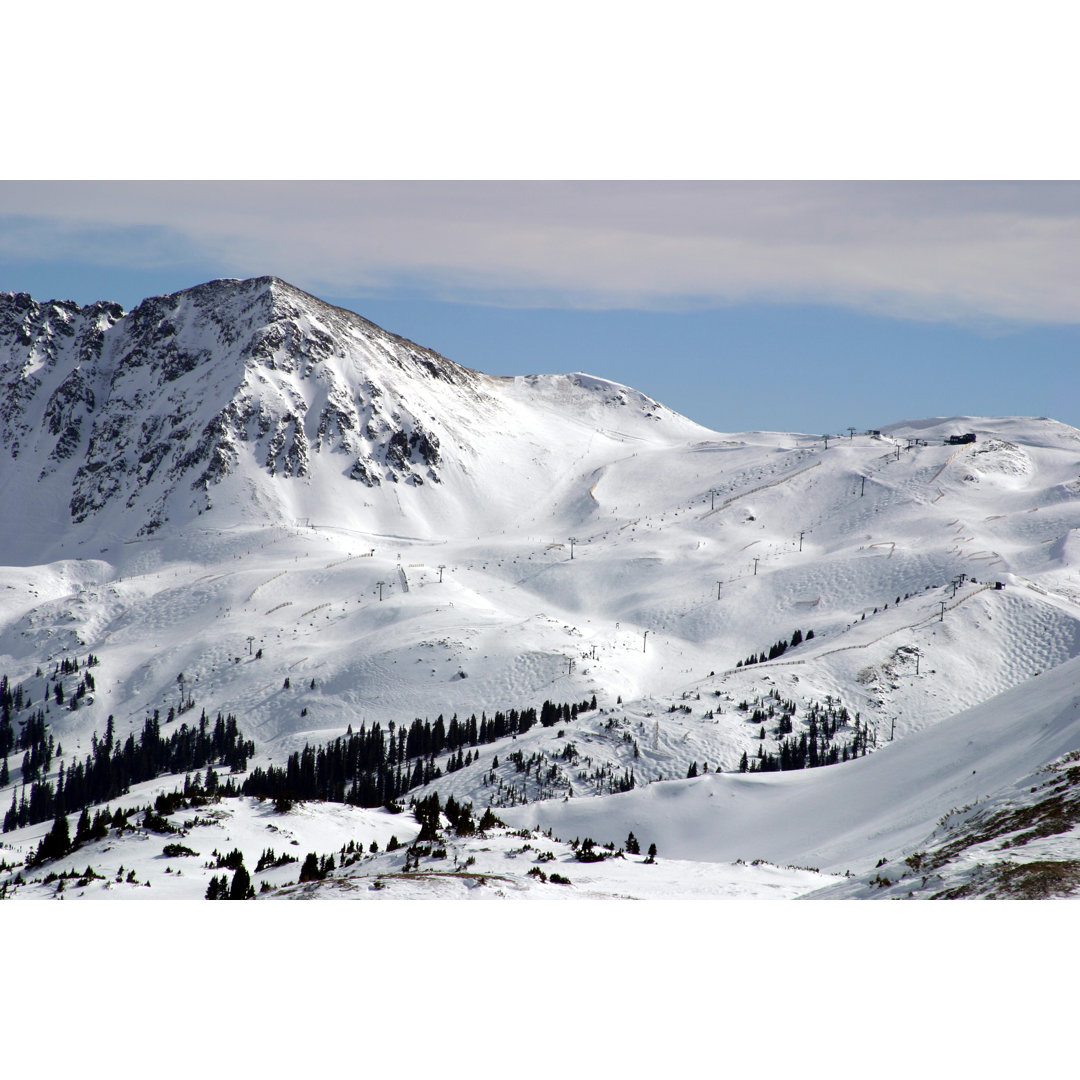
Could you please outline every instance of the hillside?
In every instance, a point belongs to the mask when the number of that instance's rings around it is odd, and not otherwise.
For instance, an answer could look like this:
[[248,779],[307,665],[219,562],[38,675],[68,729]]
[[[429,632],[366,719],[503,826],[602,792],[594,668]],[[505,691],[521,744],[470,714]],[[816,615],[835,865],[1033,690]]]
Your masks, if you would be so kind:
[[[48,730],[62,747],[41,780],[91,753],[111,714],[121,741],[157,709],[166,735],[206,715],[232,715],[255,749],[236,782],[301,750],[374,725],[397,727],[575,702],[574,713],[515,734],[462,744],[468,763],[445,751],[430,758],[441,774],[407,792],[491,807],[510,830],[539,828],[576,865],[575,838],[622,845],[629,830],[684,866],[645,895],[768,893],[733,861],[775,863],[787,894],[884,895],[877,863],[931,847],[940,817],[978,800],[1006,807],[1042,782],[1030,778],[1080,745],[1071,721],[1080,641],[1080,432],[1048,419],[955,417],[903,422],[836,435],[710,432],[631,389],[581,374],[496,379],[468,369],[272,278],[216,282],[144,302],[131,313],[0,293],[0,499],[20,511],[0,538],[0,670],[31,704],[13,712],[15,729],[47,701]],[[298,845],[386,844],[386,810],[305,803],[281,820],[249,798],[220,809],[247,839],[312,818]],[[819,768],[739,773],[811,735],[816,754],[851,758]],[[6,832],[0,854],[13,868],[50,829],[45,821]],[[11,753],[0,811],[22,792],[21,753]],[[125,796],[140,805],[184,780],[165,775]],[[69,707],[92,652],[94,689]],[[129,832],[116,846],[118,863],[136,865]],[[459,865],[484,845],[463,836]],[[55,666],[75,658],[81,669],[65,678]],[[615,878],[599,892],[634,892]]]

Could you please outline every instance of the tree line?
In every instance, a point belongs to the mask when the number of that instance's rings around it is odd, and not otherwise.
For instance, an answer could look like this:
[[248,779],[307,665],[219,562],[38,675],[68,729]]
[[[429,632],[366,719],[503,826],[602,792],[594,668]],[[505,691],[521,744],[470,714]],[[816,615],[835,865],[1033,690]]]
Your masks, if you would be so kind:
[[[50,819],[63,812],[71,812],[124,795],[132,785],[166,774],[181,774],[199,770],[211,765],[225,765],[232,771],[243,771],[255,748],[254,742],[241,737],[235,716],[218,716],[212,726],[204,710],[197,726],[190,726],[185,722],[168,737],[161,733],[159,711],[146,718],[140,736],[130,734],[122,743],[115,737],[114,717],[109,715],[104,740],[94,733],[91,740],[91,751],[82,762],[76,762],[66,769],[62,761],[55,787],[50,781],[33,779],[28,796],[26,782],[20,792],[13,792],[11,805],[4,817],[3,832]],[[44,735],[44,716],[28,720],[22,735],[30,725],[33,737],[39,744]]]
[[766,662],[780,657],[790,648],[796,647],[804,641],[812,640],[815,635],[812,629],[806,632],[805,638],[801,629],[796,629],[790,639],[781,639],[774,643],[767,651],[763,650],[759,653],[753,653],[744,660],[737,662],[736,667],[743,667]]
[[[444,774],[435,757],[449,750],[453,756],[449,772],[461,766],[462,747],[486,744],[505,737],[525,733],[537,722],[537,709],[495,713],[490,722],[484,713],[478,722],[475,714],[463,721],[454,716],[447,726],[441,714],[435,722],[414,720],[408,729],[390,722],[386,731],[378,722],[355,733],[350,726],[346,735],[316,748],[306,743],[303,749],[290,755],[284,767],[256,767],[242,784],[243,794],[280,799],[334,801],[368,808],[391,804],[408,791],[439,778]],[[596,708],[595,696],[588,702],[556,704],[545,700],[539,711],[539,722],[549,727]]]
[[776,753],[766,752],[762,746],[754,759],[744,751],[740,760],[739,772],[763,772],[822,767],[847,761],[867,754],[869,733],[867,725],[862,724],[857,713],[852,738],[842,743],[835,742],[838,727],[847,727],[848,716],[846,708],[841,707],[838,711],[821,711],[819,706],[810,712],[808,730],[799,735],[781,739]]

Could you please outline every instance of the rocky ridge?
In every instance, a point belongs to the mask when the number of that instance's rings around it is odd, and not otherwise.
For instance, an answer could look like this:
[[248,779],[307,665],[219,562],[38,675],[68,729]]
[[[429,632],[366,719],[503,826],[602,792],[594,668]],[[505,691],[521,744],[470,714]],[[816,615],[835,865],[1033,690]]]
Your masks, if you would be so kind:
[[280,489],[266,488],[267,477],[304,481],[317,472],[347,479],[363,488],[439,485],[447,472],[468,473],[473,460],[500,456],[484,444],[483,434],[529,429],[518,414],[522,395],[546,408],[577,405],[626,406],[640,418],[675,417],[644,396],[600,380],[559,376],[499,379],[470,370],[271,276],[244,280],[224,279],[143,301],[130,313],[107,301],[80,307],[70,301],[36,301],[24,293],[0,293],[0,457],[9,459],[0,486],[12,498],[13,474],[35,478],[36,494],[68,509],[56,519],[78,527],[110,505],[131,512],[123,531],[150,536],[166,522],[210,509],[216,486],[243,472],[282,513],[288,511]]

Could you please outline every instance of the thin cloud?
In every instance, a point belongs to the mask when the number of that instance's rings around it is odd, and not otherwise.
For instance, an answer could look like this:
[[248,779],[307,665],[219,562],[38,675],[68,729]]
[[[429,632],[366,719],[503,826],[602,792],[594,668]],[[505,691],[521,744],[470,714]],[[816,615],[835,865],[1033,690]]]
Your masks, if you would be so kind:
[[667,309],[757,301],[825,303],[927,320],[1010,319],[1057,323],[1080,323],[1080,183],[693,182],[78,182],[0,183],[0,254],[9,258],[68,258],[111,265],[156,266],[203,261],[237,277],[273,272],[311,290],[338,295],[406,286],[444,299],[525,306]]

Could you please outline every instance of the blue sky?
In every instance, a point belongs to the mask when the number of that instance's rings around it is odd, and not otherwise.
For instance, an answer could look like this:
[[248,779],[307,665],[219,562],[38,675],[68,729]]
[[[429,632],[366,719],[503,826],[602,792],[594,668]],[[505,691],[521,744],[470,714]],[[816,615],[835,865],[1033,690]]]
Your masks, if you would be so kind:
[[0,289],[29,292],[37,298],[114,299],[129,309],[145,296],[181,289],[215,277],[272,273],[465,364],[496,375],[581,370],[632,385],[711,428],[727,431],[767,429],[822,433],[937,415],[1047,415],[1080,427],[1080,185],[1065,183],[899,183],[361,182],[0,183]]

